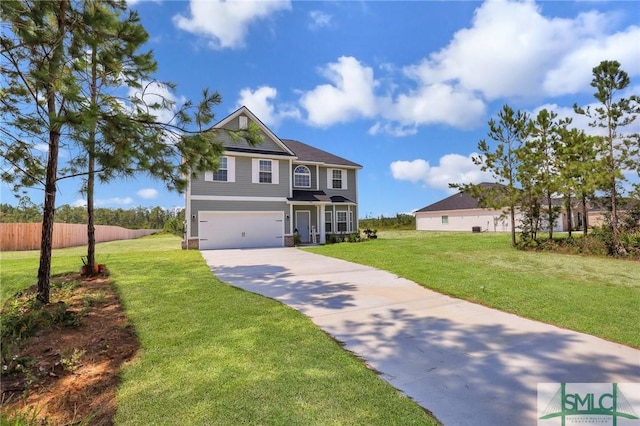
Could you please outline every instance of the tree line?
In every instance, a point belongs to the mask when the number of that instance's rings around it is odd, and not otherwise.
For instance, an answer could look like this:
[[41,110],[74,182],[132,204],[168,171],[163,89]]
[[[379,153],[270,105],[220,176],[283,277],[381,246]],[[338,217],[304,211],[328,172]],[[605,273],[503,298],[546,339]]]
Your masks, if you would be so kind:
[[[157,206],[150,208],[140,206],[128,209],[116,208],[94,208],[94,225],[101,225],[118,226],[129,229],[161,229],[167,232],[182,236],[184,228],[185,212],[184,208],[168,209]],[[4,203],[0,203],[0,223],[37,223],[42,221],[42,207],[22,198],[17,206]],[[55,223],[87,224],[87,211],[85,207],[73,206],[66,204],[56,208]]]
[[[489,120],[488,138],[478,142],[479,155],[472,160],[484,171],[489,171],[500,185],[453,183],[449,186],[470,192],[485,208],[505,208],[511,222],[512,245],[537,243],[539,230],[547,226],[549,240],[553,240],[553,225],[560,216],[562,207],[566,208],[570,231],[574,227],[571,222],[572,208],[577,203],[584,219],[582,233],[587,234],[588,204],[601,203],[608,209],[604,235],[610,255],[624,255],[631,249],[640,249],[640,222],[634,219],[640,196],[640,185],[635,183],[625,198],[625,184],[629,184],[625,172],[631,172],[640,178],[640,135],[623,131],[640,115],[640,99],[637,95],[621,96],[632,82],[618,61],[605,60],[593,68],[593,78],[591,82],[597,102],[595,107],[574,105],[575,113],[586,116],[590,121],[589,125],[598,130],[589,135],[584,131],[571,126],[572,119],[559,117],[555,112],[544,109],[533,116],[504,104],[496,119]],[[516,223],[516,212],[522,213],[520,223]],[[519,243],[516,236],[516,227],[521,230]],[[556,203],[559,197],[563,205]]]
[[392,217],[386,217],[382,215],[376,218],[366,217],[363,219],[359,219],[359,226],[364,229],[379,230],[416,230],[416,220],[415,215],[399,213]]

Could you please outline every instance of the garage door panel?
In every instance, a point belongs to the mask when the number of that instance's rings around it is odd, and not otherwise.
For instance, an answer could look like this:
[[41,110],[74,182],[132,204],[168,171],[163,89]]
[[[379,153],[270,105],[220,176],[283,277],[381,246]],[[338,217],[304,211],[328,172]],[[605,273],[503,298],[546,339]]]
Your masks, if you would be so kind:
[[246,248],[273,247],[284,247],[284,214],[280,212],[200,212],[199,217],[200,248],[205,249]]

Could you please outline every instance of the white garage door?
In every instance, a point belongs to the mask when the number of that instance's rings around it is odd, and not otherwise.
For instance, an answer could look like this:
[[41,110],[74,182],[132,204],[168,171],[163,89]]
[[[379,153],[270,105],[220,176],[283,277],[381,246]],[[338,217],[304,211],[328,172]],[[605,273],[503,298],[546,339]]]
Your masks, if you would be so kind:
[[199,212],[199,236],[201,249],[257,248],[262,247],[284,247],[284,212]]

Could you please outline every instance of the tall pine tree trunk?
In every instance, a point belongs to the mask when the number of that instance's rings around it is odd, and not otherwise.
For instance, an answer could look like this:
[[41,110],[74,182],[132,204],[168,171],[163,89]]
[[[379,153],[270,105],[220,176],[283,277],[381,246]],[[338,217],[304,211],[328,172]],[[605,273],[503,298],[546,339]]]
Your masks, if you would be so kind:
[[583,194],[582,198],[582,202],[583,222],[583,235],[587,237],[588,229],[588,215],[587,202],[586,195]]
[[65,19],[67,0],[60,0],[60,4],[57,19],[58,40],[49,63],[47,81],[47,103],[49,126],[49,147],[45,185],[45,195],[43,213],[42,232],[39,269],[38,268],[37,300],[44,304],[48,304],[50,300],[50,280],[53,232],[55,209],[58,158],[61,126],[58,114],[55,95],[57,82],[60,77],[64,46],[63,41],[65,30]]
[[[91,125],[93,126],[89,131],[87,153],[88,151],[88,167],[87,190],[87,235],[88,239],[87,250],[87,276],[94,276],[96,271],[95,264],[95,236],[94,213],[94,197],[95,175],[95,158],[96,124],[95,117],[91,117],[94,118]],[[97,108],[97,61],[96,46],[94,45],[92,49],[92,62],[90,90],[91,102],[91,107],[94,113]]]
[[573,237],[572,236],[572,229],[573,225],[572,214],[571,197],[572,196],[568,195],[566,201],[567,220],[568,234],[569,238]]
[[515,207],[512,205],[510,208],[511,229],[511,234],[512,246],[516,247],[517,243],[516,238],[515,211]]

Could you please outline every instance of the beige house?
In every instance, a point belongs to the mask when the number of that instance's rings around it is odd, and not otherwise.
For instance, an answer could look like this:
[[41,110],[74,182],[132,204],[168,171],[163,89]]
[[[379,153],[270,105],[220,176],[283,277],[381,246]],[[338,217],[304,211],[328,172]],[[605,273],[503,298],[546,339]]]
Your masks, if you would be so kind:
[[[469,194],[464,192],[460,192],[421,209],[415,212],[417,230],[444,231],[500,232],[511,232],[510,220],[506,209],[500,210],[494,210],[481,207],[478,201]],[[589,228],[602,226],[605,219],[606,209],[602,202],[588,203],[587,224]],[[569,230],[568,214],[563,199],[553,199],[554,206],[560,207],[560,214],[553,226],[553,232],[563,232]],[[577,199],[573,204],[571,212],[571,224],[573,230],[581,230],[584,225],[584,216],[581,204]],[[520,230],[518,225],[521,221],[523,215],[516,211],[516,231]],[[493,187],[501,184],[491,183],[481,183],[482,186]],[[548,228],[544,222],[540,230],[545,232]],[[629,208],[631,204],[624,207]]]
[[[444,231],[500,232],[511,232],[511,221],[506,209],[489,209],[481,207],[477,199],[465,192],[460,192],[421,209],[415,212],[417,230]],[[566,211],[562,211],[555,223],[553,228],[554,232],[560,232],[568,229],[568,223]],[[581,224],[581,214],[576,210],[572,212],[574,228]],[[521,221],[522,214],[516,210],[515,220],[517,232],[519,229],[518,225]],[[491,187],[498,185],[494,183],[481,183],[480,185]],[[554,200],[554,205],[562,205],[562,200]],[[543,223],[542,230],[547,229]]]

